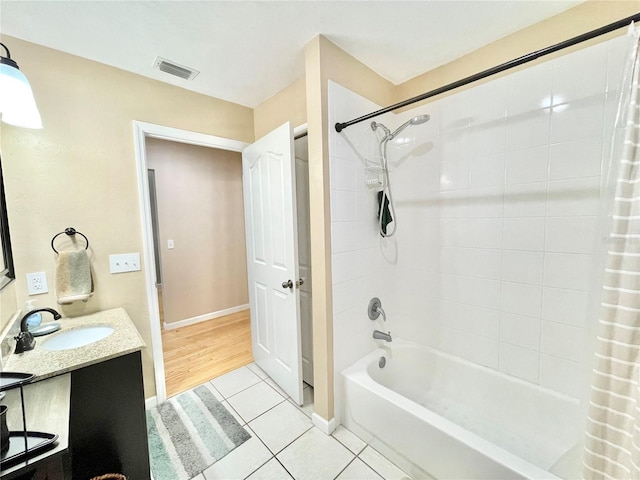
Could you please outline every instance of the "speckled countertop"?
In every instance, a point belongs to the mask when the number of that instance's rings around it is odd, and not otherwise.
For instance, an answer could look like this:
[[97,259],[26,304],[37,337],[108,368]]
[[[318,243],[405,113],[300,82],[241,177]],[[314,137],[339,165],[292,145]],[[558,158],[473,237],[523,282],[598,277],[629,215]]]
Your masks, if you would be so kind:
[[[61,330],[53,334],[41,337],[36,337],[36,345],[34,349],[20,354],[11,354],[4,365],[4,371],[32,373],[36,375],[36,380],[40,380],[81,368],[124,355],[140,350],[146,346],[130,318],[122,307],[73,318],[62,318],[58,320],[61,324]],[[69,330],[90,325],[94,326],[103,325],[114,327],[114,332],[105,338],[85,346],[61,351],[50,351],[44,348],[42,344],[48,339]]]

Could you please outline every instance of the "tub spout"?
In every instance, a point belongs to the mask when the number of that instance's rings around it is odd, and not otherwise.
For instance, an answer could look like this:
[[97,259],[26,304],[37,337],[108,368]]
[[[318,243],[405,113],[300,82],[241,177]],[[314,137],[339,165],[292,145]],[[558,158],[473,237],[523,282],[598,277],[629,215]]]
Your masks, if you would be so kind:
[[374,330],[373,334],[373,338],[376,339],[380,340],[384,340],[391,343],[392,339],[390,332],[386,333],[378,330]]

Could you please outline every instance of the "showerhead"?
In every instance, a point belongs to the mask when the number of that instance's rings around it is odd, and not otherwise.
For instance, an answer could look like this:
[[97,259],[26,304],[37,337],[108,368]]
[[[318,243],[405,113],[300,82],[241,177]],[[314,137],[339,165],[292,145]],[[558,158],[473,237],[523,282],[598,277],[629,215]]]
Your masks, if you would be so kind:
[[394,138],[409,125],[419,125],[428,121],[431,117],[427,114],[423,114],[414,117],[409,120],[396,129],[393,133],[390,134],[388,140],[390,140]]

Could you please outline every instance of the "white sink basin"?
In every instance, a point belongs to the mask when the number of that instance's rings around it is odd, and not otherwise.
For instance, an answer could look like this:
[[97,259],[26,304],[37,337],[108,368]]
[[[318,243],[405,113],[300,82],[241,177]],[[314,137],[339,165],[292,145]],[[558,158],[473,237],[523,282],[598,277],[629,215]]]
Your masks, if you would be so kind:
[[111,326],[97,325],[95,326],[87,326],[61,332],[56,334],[42,342],[42,347],[50,351],[57,351],[71,349],[85,346],[103,339],[110,335],[115,331]]

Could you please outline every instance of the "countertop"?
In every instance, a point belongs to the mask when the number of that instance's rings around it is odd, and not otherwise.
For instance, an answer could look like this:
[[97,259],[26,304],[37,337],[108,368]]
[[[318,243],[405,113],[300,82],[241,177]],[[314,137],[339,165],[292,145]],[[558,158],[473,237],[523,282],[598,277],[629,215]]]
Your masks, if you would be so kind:
[[[68,449],[69,437],[70,394],[71,384],[70,375],[66,374],[24,386],[25,412],[28,430],[58,434],[58,438],[53,448],[48,449],[43,452],[2,471],[0,475],[4,477],[9,477],[27,467],[60,453],[64,453]],[[8,406],[7,419],[9,431],[22,431],[22,412],[19,388],[7,391],[2,403]]]
[[[36,345],[34,349],[20,354],[11,354],[4,365],[4,370],[10,372],[22,372],[35,374],[37,381],[85,367],[140,350],[146,346],[124,308],[116,308],[78,317],[60,319],[61,330],[53,334],[41,337],[36,337]],[[91,325],[107,325],[114,328],[114,332],[105,338],[85,346],[62,351],[49,351],[41,346],[44,341],[68,330]]]

